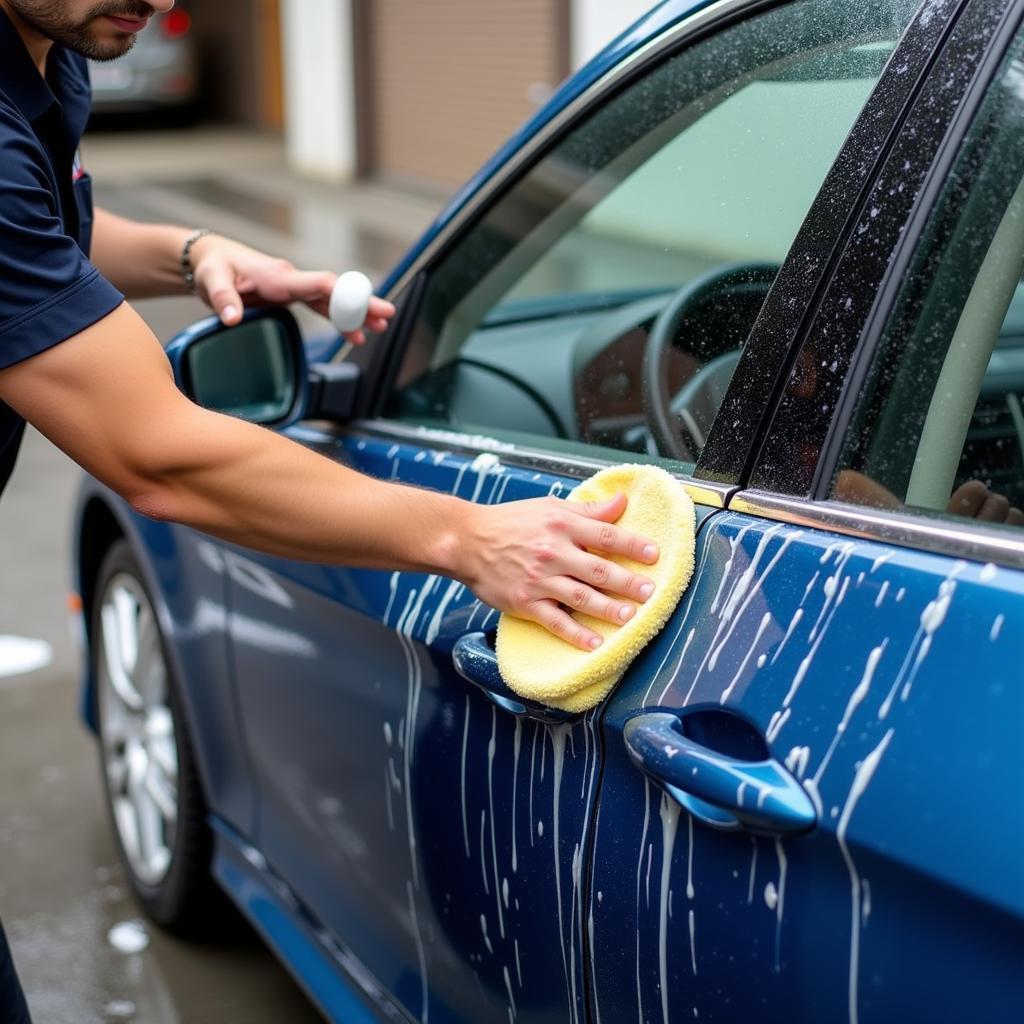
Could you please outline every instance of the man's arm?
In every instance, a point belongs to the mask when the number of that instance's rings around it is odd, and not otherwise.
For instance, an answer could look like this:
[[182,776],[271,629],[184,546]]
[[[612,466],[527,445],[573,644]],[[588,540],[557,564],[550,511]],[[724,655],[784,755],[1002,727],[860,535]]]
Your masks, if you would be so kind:
[[94,220],[90,260],[111,283],[129,299],[136,299],[187,294],[179,262],[184,243],[192,233],[190,229],[169,225],[144,224],[121,217],[97,207],[94,212]]
[[588,548],[653,563],[658,553],[649,543],[610,524],[623,512],[624,497],[596,506],[573,505],[553,498],[480,506],[446,495],[375,480],[350,470],[265,429],[197,407],[178,391],[160,344],[130,306],[125,305],[71,339],[0,372],[0,397],[81,465],[116,491],[143,515],[184,523],[222,538],[280,556],[320,562],[440,573],[460,580],[491,605],[535,621],[580,647],[596,646],[598,636],[565,613],[564,604],[613,622],[626,621],[635,607],[621,598],[644,601],[651,581],[583,549]]
[[[197,293],[227,325],[239,322],[245,305],[304,303],[326,317],[329,300],[337,275],[328,271],[299,271],[289,261],[275,258],[213,233],[200,239],[191,247],[190,258]],[[134,299],[187,294],[180,263],[183,247],[193,231],[181,227],[134,222],[97,207],[95,214],[90,260],[127,299]],[[375,297],[371,299],[365,327],[372,331],[383,332],[394,309],[391,304]],[[345,335],[358,345],[365,339],[361,329]]]

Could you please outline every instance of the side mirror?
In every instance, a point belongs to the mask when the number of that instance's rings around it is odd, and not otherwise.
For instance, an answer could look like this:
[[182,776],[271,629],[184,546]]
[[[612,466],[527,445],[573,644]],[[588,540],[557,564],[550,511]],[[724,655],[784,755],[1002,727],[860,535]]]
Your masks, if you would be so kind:
[[306,361],[300,332],[293,316],[285,309],[269,308],[250,311],[238,325],[225,326],[215,318],[207,318],[175,338],[166,349],[178,384],[185,394],[199,405],[262,425],[282,427],[296,421],[303,415],[306,402]]
[[272,307],[248,311],[241,323],[227,327],[211,316],[175,337],[166,349],[180,390],[199,405],[262,425],[283,428],[302,418],[343,421],[353,413],[359,382],[359,369],[351,365],[307,364],[302,337],[295,318],[284,308]]

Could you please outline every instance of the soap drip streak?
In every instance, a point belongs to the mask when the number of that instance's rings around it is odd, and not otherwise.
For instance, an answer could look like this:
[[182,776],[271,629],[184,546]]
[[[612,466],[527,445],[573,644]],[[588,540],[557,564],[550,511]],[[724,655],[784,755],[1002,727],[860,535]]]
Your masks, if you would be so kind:
[[776,973],[781,973],[781,933],[783,921],[788,862],[784,852],[781,840],[777,837],[775,841],[775,848],[779,866],[779,879],[777,895],[776,913],[777,917],[775,943],[775,960],[774,969]]
[[663,848],[662,857],[659,932],[659,965],[663,1024],[669,1024],[669,1011],[668,1000],[669,986],[667,952],[667,935],[669,888],[672,864],[672,859],[680,809],[672,799],[663,793],[660,805],[660,815],[662,823],[662,838]]
[[641,880],[644,858],[644,849],[646,844],[650,817],[650,781],[644,777],[644,817],[636,873],[635,960],[638,1019],[638,1024],[645,1024],[643,1006],[640,967],[640,898]]
[[485,895],[490,895],[489,880],[488,878],[485,841],[486,831],[486,810],[481,808],[480,821],[480,863]]
[[565,929],[563,913],[560,854],[560,803],[562,772],[564,764],[566,737],[571,725],[557,725],[548,727],[552,745],[553,797],[553,848],[556,888],[556,899],[558,918],[560,947],[563,961],[563,970],[566,981],[570,1008],[575,1008],[575,996],[569,985],[569,971],[565,948]]
[[[647,706],[654,687],[659,679],[689,619],[692,604],[688,604],[663,658],[657,670],[652,676],[651,680],[643,699],[642,706]],[[658,701],[659,705],[664,701],[665,696],[681,670],[686,651],[696,631],[695,626],[691,632],[671,674],[669,681],[664,688],[661,696]],[[694,572],[694,578],[700,578],[710,550],[710,545],[704,545],[698,565]]]
[[873,751],[866,756],[857,770],[837,827],[837,841],[851,879],[851,936],[848,992],[850,1024],[858,1024],[858,1006],[859,954],[862,904],[861,899],[861,880],[847,842],[848,827],[857,803],[868,787],[893,736],[895,730],[890,728]]
[[751,835],[751,842],[753,849],[749,876],[748,891],[748,897],[747,902],[749,906],[753,903],[754,888],[755,884],[758,852],[758,845],[756,836]]
[[[867,697],[877,666],[889,642],[887,638],[870,652],[861,680],[850,696],[844,715],[837,727],[834,737],[811,781],[814,793],[817,794],[821,779],[831,759],[857,708]],[[819,805],[818,810],[820,815],[821,809]]]
[[534,721],[534,735],[531,747],[530,788],[529,793],[529,826],[528,830],[530,838],[530,844],[532,848],[535,845],[534,840],[534,833],[535,829],[534,822],[534,785],[535,759],[537,740],[540,729],[540,722]]
[[413,930],[415,938],[420,970],[422,1008],[420,1018],[422,1024],[429,1024],[429,992],[426,957],[422,936],[419,924],[412,882],[407,880],[406,885]]
[[[583,776],[586,781],[589,766],[589,782],[585,782],[586,801],[580,841],[575,845],[573,861],[573,884],[572,915],[575,926],[570,949],[570,980],[573,1002],[572,1010],[574,1019],[578,1024],[579,1018],[576,977],[576,945],[575,936],[582,936],[584,908],[581,884],[582,860],[590,825],[597,765],[597,738],[591,735],[593,729],[596,712],[592,711],[585,715],[582,721],[585,740],[585,754]],[[591,759],[591,749],[595,756]]]
[[417,597],[416,589],[410,590],[404,610],[394,628],[406,659],[408,674],[408,686],[406,712],[403,722],[404,732],[400,734],[404,765],[404,788],[411,872],[411,879],[407,884],[411,918],[419,958],[423,1000],[421,1018],[423,1024],[429,1020],[429,988],[426,955],[415,902],[415,892],[419,889],[417,843],[413,811],[413,792],[411,784],[412,765],[415,753],[416,726],[422,681],[422,667],[412,638],[427,598],[440,579],[437,575],[429,575]]
[[498,913],[499,929],[502,940],[505,936],[501,892],[501,882],[498,870],[496,850],[496,820],[494,812],[493,789],[493,765],[496,748],[496,716],[497,708],[492,705],[492,732],[488,747],[488,796],[490,815],[490,830],[493,874],[495,885],[495,894]]
[[791,543],[802,536],[802,531],[797,530],[787,535],[759,578],[754,580],[758,565],[768,544],[781,528],[781,523],[766,529],[760,540],[750,563],[733,585],[719,618],[719,623],[683,702],[686,707],[705,669],[714,672],[720,654],[738,623],[753,600],[760,592],[764,582]]
[[512,807],[512,872],[517,874],[518,868],[517,841],[517,801],[518,775],[521,745],[522,718],[516,716],[514,726],[513,767]]
[[468,831],[466,777],[466,763],[470,717],[470,698],[468,691],[465,696],[465,709],[464,726],[461,755],[461,810],[465,852],[467,859],[471,859],[471,854]]

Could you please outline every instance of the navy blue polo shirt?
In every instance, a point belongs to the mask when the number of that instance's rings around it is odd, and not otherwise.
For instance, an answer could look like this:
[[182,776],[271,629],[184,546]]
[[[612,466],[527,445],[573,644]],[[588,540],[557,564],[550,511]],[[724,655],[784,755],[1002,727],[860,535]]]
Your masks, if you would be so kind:
[[[88,261],[92,223],[91,183],[78,158],[79,141],[88,120],[91,97],[86,60],[55,43],[50,51],[44,80],[8,17],[0,9],[0,370],[71,338],[115,309],[124,298]],[[25,422],[0,401],[0,492],[11,474]]]

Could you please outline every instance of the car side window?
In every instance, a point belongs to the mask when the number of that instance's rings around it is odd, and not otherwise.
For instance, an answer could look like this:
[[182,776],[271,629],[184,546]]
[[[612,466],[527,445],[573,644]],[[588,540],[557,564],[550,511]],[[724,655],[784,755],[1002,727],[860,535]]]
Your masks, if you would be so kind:
[[1024,526],[1024,256],[1024,39],[1018,39],[984,100],[925,229],[861,393],[832,485],[832,497],[845,502],[974,519],[1017,527]]
[[514,183],[430,269],[421,307],[386,415],[422,424],[590,455],[696,460],[754,320],[810,205],[916,5],[908,2],[850,5],[817,0],[797,0],[723,29],[651,68],[592,113]]

